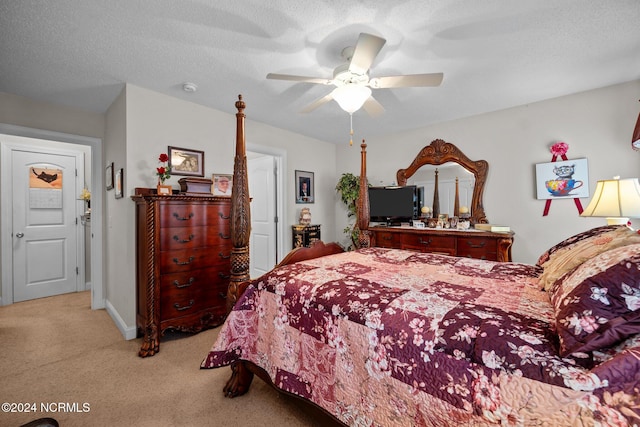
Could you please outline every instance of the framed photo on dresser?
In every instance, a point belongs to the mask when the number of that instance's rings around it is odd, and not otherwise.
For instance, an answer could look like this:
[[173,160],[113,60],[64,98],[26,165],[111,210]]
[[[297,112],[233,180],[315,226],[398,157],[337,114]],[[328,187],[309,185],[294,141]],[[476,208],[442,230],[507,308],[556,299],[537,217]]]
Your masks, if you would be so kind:
[[227,196],[231,196],[232,192],[233,180],[233,175],[227,174],[213,174],[212,179],[213,183],[212,190],[213,195]]

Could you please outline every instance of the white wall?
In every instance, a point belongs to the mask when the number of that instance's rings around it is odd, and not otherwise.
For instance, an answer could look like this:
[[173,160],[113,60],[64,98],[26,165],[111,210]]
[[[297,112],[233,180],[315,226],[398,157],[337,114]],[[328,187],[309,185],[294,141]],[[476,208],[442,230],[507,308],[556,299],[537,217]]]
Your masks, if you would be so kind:
[[[128,339],[135,338],[136,334],[135,319],[135,306],[136,302],[135,283],[135,240],[131,243],[135,225],[133,214],[133,203],[127,196],[115,200],[115,189],[104,191],[104,211],[105,215],[103,248],[104,256],[103,261],[105,266],[104,273],[106,308],[123,335]],[[113,163],[114,176],[119,169],[124,169],[124,185],[129,181],[130,168],[127,163],[127,120],[126,87],[114,101],[105,115],[105,131],[103,155],[104,166]]]
[[[213,173],[233,173],[233,159],[235,152],[236,130],[236,116],[235,99],[229,100],[228,112],[218,111],[131,85],[127,85],[127,161],[129,170],[125,184],[127,194],[132,195],[134,187],[155,187],[157,179],[154,174],[159,153],[166,152],[169,145],[205,151],[205,177],[210,178]],[[334,239],[333,231],[335,227],[334,200],[336,145],[283,130],[251,119],[251,98],[245,96],[246,110],[245,136],[247,143],[284,150],[286,154],[286,213],[285,222],[292,225],[297,222],[301,207],[310,207],[314,223],[321,224],[330,240]],[[314,204],[296,205],[294,197],[295,190],[294,177],[295,170],[314,171],[316,199]],[[289,226],[284,244],[291,249],[291,231]],[[177,189],[179,176],[172,176],[167,182]]]
[[[367,172],[370,182],[393,182],[398,169],[407,167],[421,148],[438,138],[454,143],[472,160],[488,160],[489,172],[484,195],[484,206],[489,222],[509,225],[516,232],[513,254],[514,261],[534,263],[542,252],[555,243],[573,234],[606,223],[604,218],[580,218],[573,200],[553,200],[548,217],[542,217],[545,201],[535,199],[535,163],[551,162],[550,146],[559,140],[569,144],[568,159],[587,158],[589,165],[589,189],[592,196],[598,179],[611,179],[615,174],[627,178],[640,176],[640,153],[630,148],[631,135],[640,110],[640,80],[627,83],[426,127],[406,132],[367,139]],[[340,146],[336,156],[338,176],[347,171],[359,175],[360,146]],[[337,229],[346,223],[346,212],[339,201],[336,205]],[[585,208],[590,199],[585,198],[580,201]]]
[[63,106],[54,105],[7,93],[0,92],[0,122],[20,126],[69,134],[102,138],[104,130],[104,114],[85,111]]

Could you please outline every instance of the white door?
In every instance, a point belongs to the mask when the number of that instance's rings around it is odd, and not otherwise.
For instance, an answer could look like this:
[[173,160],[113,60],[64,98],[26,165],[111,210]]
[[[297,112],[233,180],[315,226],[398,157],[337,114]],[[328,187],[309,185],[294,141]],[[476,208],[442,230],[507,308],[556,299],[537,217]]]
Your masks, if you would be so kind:
[[275,267],[277,250],[276,227],[276,198],[274,157],[269,155],[248,159],[248,170],[249,192],[251,199],[250,273],[251,278],[258,277]]
[[12,203],[13,283],[14,302],[78,291],[78,228],[76,211],[78,207],[78,199],[82,186],[78,184],[77,171],[80,167],[83,174],[82,152],[76,155],[45,153],[37,151],[12,150]]

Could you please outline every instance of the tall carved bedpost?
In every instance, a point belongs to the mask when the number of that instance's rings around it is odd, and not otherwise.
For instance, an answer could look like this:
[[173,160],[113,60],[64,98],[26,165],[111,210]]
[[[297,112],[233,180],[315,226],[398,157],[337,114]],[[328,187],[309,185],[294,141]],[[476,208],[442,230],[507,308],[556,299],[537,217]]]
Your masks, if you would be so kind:
[[370,215],[370,208],[368,194],[368,184],[366,168],[366,145],[364,139],[361,145],[361,168],[359,180],[359,195],[357,203],[357,223],[359,231],[358,236],[358,248],[366,248],[370,247],[370,235],[368,230]]
[[239,296],[240,284],[250,279],[249,268],[249,241],[251,229],[250,208],[250,203],[248,186],[244,122],[245,116],[244,112],[245,104],[240,94],[235,105],[238,111],[236,115],[237,119],[236,145],[235,152],[232,192],[231,223],[231,235],[233,247],[231,253],[231,275],[227,295],[227,312],[231,311]]

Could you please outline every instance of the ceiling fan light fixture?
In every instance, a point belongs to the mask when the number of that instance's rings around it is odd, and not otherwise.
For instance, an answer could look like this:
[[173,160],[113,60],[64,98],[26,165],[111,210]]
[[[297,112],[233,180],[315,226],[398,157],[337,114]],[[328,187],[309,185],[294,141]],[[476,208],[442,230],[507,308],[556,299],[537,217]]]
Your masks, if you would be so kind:
[[362,107],[365,102],[371,95],[371,89],[365,86],[352,84],[348,85],[340,86],[333,90],[332,95],[333,99],[339,104],[342,109],[350,114],[354,113]]

